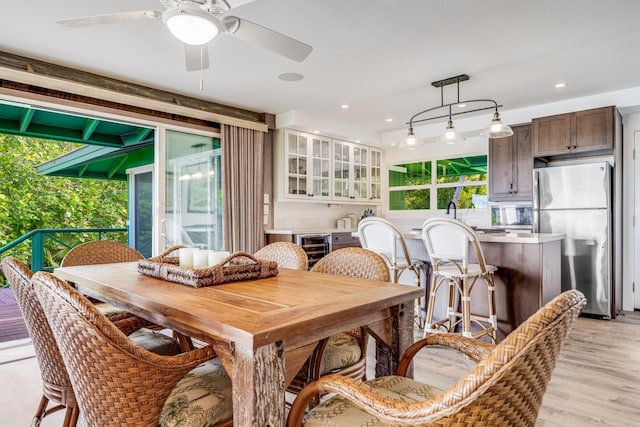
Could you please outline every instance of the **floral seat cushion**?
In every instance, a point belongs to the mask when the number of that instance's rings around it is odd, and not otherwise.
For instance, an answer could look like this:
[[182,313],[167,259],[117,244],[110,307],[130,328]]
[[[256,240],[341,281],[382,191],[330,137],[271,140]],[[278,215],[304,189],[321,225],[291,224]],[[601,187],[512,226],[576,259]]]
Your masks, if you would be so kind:
[[357,340],[347,333],[339,333],[329,338],[322,357],[320,367],[320,375],[324,375],[334,370],[351,366],[360,360],[362,353],[361,348]]
[[232,390],[231,381],[219,359],[214,359],[199,366],[192,370],[182,379],[178,382],[165,403],[162,410],[159,423],[159,427],[206,427],[232,417]]
[[137,331],[136,331],[129,335],[129,338],[133,340],[134,342],[147,350],[160,355],[170,356],[179,354],[182,351],[178,342],[174,339],[162,333],[143,328]]
[[[340,397],[334,397],[320,404],[311,410],[303,419],[303,426],[308,427],[348,426],[357,427],[380,427],[389,425],[382,422],[372,415],[351,404],[347,399]],[[404,377],[388,376],[374,379],[365,382],[387,396],[409,402],[426,400],[444,392],[438,388]]]

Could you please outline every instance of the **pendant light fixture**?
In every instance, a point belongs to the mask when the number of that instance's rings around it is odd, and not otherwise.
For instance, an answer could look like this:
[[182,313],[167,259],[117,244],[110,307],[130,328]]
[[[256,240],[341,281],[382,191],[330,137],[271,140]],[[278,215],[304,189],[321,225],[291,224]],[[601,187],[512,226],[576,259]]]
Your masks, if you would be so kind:
[[[441,104],[421,111],[413,115],[408,123],[409,130],[406,142],[402,143],[401,147],[411,147],[417,145],[417,140],[412,126],[416,123],[448,117],[448,122],[445,131],[437,140],[437,142],[443,142],[452,144],[457,142],[464,141],[464,137],[456,130],[453,123],[452,116],[493,109],[495,110],[492,120],[488,126],[482,130],[481,135],[487,136],[491,138],[499,138],[514,135],[510,127],[502,122],[499,115],[498,108],[503,106],[490,99],[484,99],[460,100],[460,82],[469,80],[469,76],[465,74],[456,76],[437,81],[430,83],[435,87],[439,87],[441,91]],[[456,102],[444,104],[444,87],[455,83],[457,87],[457,98]],[[479,106],[478,107],[459,112],[452,112],[452,106],[466,107],[474,104]],[[448,114],[438,114],[437,112],[443,108],[448,108]],[[437,115],[428,118],[429,113]],[[482,104],[492,104],[483,107]]]

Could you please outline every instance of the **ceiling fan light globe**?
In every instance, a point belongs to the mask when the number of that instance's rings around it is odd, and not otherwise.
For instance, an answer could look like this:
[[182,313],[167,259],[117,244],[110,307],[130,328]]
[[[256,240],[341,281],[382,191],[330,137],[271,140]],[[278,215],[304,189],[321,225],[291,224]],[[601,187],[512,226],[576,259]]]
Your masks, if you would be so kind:
[[185,44],[194,45],[202,45],[208,43],[219,33],[219,28],[214,17],[199,9],[187,8],[182,8],[167,9],[163,14],[163,20],[173,35]]

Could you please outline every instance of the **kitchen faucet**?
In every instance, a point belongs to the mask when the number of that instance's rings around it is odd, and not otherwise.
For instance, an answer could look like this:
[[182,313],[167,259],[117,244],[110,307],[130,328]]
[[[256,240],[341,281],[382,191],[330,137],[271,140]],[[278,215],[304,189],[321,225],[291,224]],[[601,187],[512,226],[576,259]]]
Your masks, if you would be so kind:
[[451,206],[453,206],[453,218],[456,219],[457,219],[457,209],[456,204],[452,201],[450,201],[447,207],[446,214],[449,215]]

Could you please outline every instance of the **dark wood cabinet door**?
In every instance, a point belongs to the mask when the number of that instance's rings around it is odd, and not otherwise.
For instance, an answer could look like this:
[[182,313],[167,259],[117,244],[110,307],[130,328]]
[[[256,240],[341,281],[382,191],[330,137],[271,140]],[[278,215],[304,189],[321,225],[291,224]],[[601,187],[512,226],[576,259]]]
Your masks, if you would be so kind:
[[614,130],[613,132],[615,111],[615,107],[605,107],[572,113],[572,152],[582,152],[613,149]]
[[514,138],[512,137],[494,138],[489,139],[489,184],[489,200],[507,200],[511,195],[514,180],[513,167],[514,152],[516,148],[513,142]]
[[512,128],[514,132],[513,139],[514,147],[517,147],[517,156],[514,161],[516,182],[514,200],[532,200],[533,194],[533,165],[532,142],[532,125],[524,125]]
[[496,201],[515,201],[530,200],[532,196],[532,176],[533,162],[531,142],[531,125],[512,126],[514,134],[510,137],[489,139],[489,200]]
[[571,153],[571,113],[534,119],[532,121],[533,155],[536,157],[567,154]]

